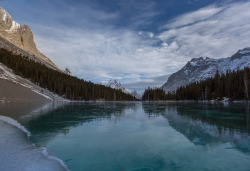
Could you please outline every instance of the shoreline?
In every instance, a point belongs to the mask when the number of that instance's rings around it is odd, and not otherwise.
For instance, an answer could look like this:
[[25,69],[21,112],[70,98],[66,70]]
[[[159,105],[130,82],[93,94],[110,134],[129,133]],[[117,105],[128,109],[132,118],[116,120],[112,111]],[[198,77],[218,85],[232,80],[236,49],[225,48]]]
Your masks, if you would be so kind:
[[165,102],[169,103],[167,102],[172,103],[178,102],[185,103],[195,103],[193,102],[200,103],[250,103],[250,101],[245,100],[237,101],[238,100],[234,101],[222,101],[224,100],[220,101],[216,100],[204,101],[188,100],[177,100],[179,101],[175,100],[160,100],[156,101],[142,101],[140,102],[145,102],[149,103],[154,102]]
[[43,88],[27,79],[17,75],[10,69],[1,63],[0,64],[0,101],[13,101],[11,102],[20,101],[70,101],[48,90]]
[[38,147],[29,140],[30,132],[24,127],[19,123],[15,120],[5,116],[0,115],[0,150],[2,157],[0,155],[0,170],[4,171],[11,170],[48,170],[55,171],[64,170],[69,171],[68,167],[64,163],[62,160],[49,154],[46,148],[42,147]]

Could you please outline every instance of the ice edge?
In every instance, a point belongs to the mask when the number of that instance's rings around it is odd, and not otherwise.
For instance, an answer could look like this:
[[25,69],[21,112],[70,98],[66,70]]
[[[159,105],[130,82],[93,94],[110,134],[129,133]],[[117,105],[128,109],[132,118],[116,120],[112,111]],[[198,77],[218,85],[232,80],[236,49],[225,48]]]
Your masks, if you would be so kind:
[[[0,121],[4,122],[17,128],[24,132],[26,134],[28,139],[29,139],[30,135],[30,132],[23,126],[18,122],[15,120],[9,117],[4,116],[0,116]],[[70,170],[68,168],[62,160],[54,156],[49,155],[49,154],[46,148],[44,147],[40,147],[43,149],[42,154],[48,158],[52,160],[56,160],[58,162],[68,171]],[[32,143],[32,145],[36,147],[36,145]]]

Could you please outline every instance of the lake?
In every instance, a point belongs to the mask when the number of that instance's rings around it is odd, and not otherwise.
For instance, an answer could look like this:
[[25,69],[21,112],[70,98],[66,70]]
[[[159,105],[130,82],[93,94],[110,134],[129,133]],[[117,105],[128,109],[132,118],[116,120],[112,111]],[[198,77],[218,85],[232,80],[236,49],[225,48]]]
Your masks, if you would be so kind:
[[249,105],[240,103],[194,103],[160,102],[156,103],[138,102],[101,102],[99,103],[48,103],[42,105],[34,104],[1,104],[0,114],[13,118],[23,125],[31,134],[30,139],[36,146],[46,147],[50,154],[62,160],[70,170],[99,171],[154,171],[177,170],[249,170],[250,166],[250,118]]

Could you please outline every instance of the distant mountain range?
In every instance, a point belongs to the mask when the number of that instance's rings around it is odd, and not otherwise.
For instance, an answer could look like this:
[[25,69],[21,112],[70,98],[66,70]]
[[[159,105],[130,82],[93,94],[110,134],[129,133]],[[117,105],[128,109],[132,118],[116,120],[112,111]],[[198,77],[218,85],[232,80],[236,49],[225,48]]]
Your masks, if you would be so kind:
[[120,90],[125,93],[128,94],[133,95],[131,96],[138,98],[136,99],[141,99],[141,95],[136,92],[135,90],[131,90],[124,87],[119,81],[115,80],[110,80],[109,82],[105,84],[105,86],[110,87],[114,89]]
[[241,50],[240,50],[232,56],[227,58],[216,59],[208,58],[209,57],[204,58],[202,57],[198,58],[194,58],[190,61],[180,70],[170,76],[167,81],[162,87],[162,88],[165,92],[169,92],[177,90],[180,86],[183,86],[193,82],[195,82],[209,78],[215,76],[217,70],[220,74],[225,73],[229,70],[231,71],[235,70],[244,69],[244,67],[250,67],[250,48],[245,48]]

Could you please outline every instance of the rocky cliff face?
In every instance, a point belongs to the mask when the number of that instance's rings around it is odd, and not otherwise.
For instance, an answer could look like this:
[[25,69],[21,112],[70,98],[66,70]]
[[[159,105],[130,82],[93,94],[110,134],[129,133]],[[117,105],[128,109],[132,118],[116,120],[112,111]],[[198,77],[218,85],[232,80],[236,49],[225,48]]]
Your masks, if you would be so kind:
[[5,39],[9,41],[16,46],[36,56],[50,65],[54,68],[58,70],[60,70],[52,61],[37,50],[33,37],[33,34],[30,28],[26,25],[23,26],[14,21],[10,15],[1,7],[0,8],[0,36]]
[[190,61],[180,70],[170,76],[168,80],[162,87],[165,92],[174,91],[180,87],[181,86],[186,85],[190,83],[206,79],[212,77],[216,74],[217,69],[218,70],[220,74],[224,73],[228,70],[232,71],[235,70],[244,69],[244,67],[250,67],[250,48],[247,48],[240,50],[235,54],[231,57],[219,59],[214,59],[206,57],[206,58],[201,57],[199,58],[195,58]]

